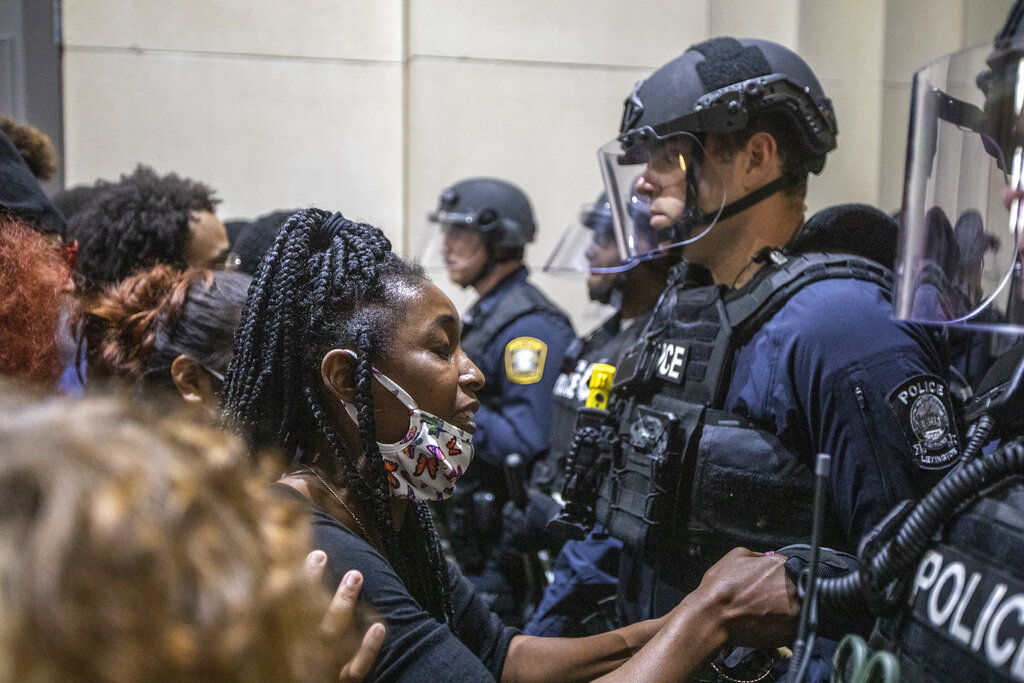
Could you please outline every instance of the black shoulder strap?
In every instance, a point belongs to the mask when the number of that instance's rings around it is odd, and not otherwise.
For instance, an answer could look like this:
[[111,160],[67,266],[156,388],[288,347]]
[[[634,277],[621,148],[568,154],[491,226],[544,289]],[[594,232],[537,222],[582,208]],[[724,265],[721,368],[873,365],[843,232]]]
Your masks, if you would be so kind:
[[556,308],[537,290],[528,283],[524,286],[516,287],[502,296],[493,309],[485,318],[478,328],[474,326],[473,333],[484,340],[483,347],[489,347],[502,331],[518,319],[535,312],[557,312]]
[[570,371],[587,350],[607,343],[618,334],[621,328],[621,313],[617,311],[585,336],[575,338],[567,348],[563,361],[562,372]]
[[772,265],[764,269],[746,289],[746,293],[726,301],[726,313],[734,332],[734,343],[743,344],[794,295],[809,284],[828,279],[855,279],[874,283],[880,286],[890,299],[893,286],[893,280],[891,271],[872,260],[848,254],[814,253],[804,253],[796,255],[784,255],[779,252],[772,252],[771,259]]

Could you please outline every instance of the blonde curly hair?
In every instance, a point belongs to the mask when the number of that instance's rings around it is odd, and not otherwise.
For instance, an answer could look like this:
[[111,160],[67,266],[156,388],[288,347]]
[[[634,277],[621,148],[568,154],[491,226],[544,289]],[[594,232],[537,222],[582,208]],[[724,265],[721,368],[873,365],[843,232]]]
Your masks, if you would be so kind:
[[17,122],[9,117],[0,114],[0,129],[8,136],[23,159],[34,177],[41,181],[48,181],[56,174],[58,158],[56,149],[50,137],[34,126]]
[[0,387],[0,680],[139,681],[176,680],[204,681],[323,680],[334,677],[358,643],[326,643],[319,627],[330,598],[324,588],[307,578],[302,567],[310,546],[310,525],[300,509],[267,486],[268,477],[254,473],[238,441],[224,433],[177,418],[159,419],[122,399],[106,397],[73,402],[65,399],[32,400],[22,392]]

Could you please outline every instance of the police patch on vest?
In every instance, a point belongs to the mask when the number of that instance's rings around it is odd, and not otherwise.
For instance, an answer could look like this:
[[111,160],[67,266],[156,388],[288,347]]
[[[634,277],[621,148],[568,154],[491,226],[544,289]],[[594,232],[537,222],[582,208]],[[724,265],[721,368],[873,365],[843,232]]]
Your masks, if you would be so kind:
[[662,379],[670,382],[683,383],[686,362],[688,357],[686,346],[676,342],[668,341],[662,343],[658,353],[655,368],[655,374]]
[[518,384],[531,384],[540,381],[543,375],[547,346],[543,341],[532,337],[519,337],[509,342],[505,348],[504,358],[506,375],[511,382]]
[[[1024,680],[1024,593],[1019,573],[1003,571],[955,548],[939,546],[938,550],[927,550],[916,571],[911,599],[913,606],[912,619],[932,635],[942,639],[938,642],[915,629],[905,629],[905,647],[917,649],[926,644],[933,648],[943,644],[952,651],[961,654],[955,660],[962,673],[974,665],[970,680]],[[951,674],[949,680],[969,680]]]
[[920,467],[926,469],[942,469],[953,463],[959,456],[959,446],[947,385],[936,376],[922,374],[911,378],[892,391],[888,397],[889,403],[912,446],[915,460]]

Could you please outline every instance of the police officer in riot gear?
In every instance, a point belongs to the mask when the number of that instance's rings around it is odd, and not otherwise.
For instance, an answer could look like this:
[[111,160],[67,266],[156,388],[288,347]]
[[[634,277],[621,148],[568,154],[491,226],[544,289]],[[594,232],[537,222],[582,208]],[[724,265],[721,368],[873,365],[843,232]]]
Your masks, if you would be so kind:
[[[553,551],[560,551],[553,565],[553,581],[523,632],[528,635],[581,636],[611,629],[611,620],[603,614],[601,602],[614,596],[621,544],[598,526],[584,539],[570,540],[540,533],[559,507],[548,495],[560,500],[564,482],[566,458],[572,444],[578,412],[587,399],[589,378],[596,363],[617,365],[622,349],[632,345],[639,337],[677,259],[667,256],[629,265],[625,270],[614,234],[610,205],[604,192],[595,203],[582,208],[578,225],[570,227],[544,268],[550,272],[586,272],[589,299],[614,305],[617,310],[604,322],[570,346],[554,388],[552,429],[548,454],[535,464],[533,478],[534,491],[524,519],[534,537],[546,540]],[[629,218],[638,224],[635,232],[654,245],[646,202],[638,202]]]
[[502,468],[505,457],[515,452],[529,464],[546,449],[550,426],[552,390],[566,350],[575,336],[568,318],[528,281],[523,248],[534,239],[536,228],[531,204],[522,190],[509,182],[491,178],[471,178],[457,182],[442,192],[437,209],[429,217],[443,231],[443,256],[451,279],[463,287],[473,287],[480,296],[462,318],[462,348],[483,372],[487,384],[477,395],[482,405],[476,415],[476,460],[447,509],[447,526],[453,553],[480,590],[495,597],[491,607],[511,624],[522,623],[520,605],[524,600],[520,558],[497,545],[501,535],[501,508],[508,495]]
[[[967,49],[938,59],[915,73],[894,304],[898,318],[929,322],[958,333],[998,332],[1018,342],[997,360],[976,387],[975,399],[965,407],[970,437],[957,468],[920,501],[897,508],[861,553],[859,570],[854,575],[821,583],[818,594],[819,611],[841,611],[851,604],[868,602],[880,617],[869,645],[853,636],[843,640],[835,663],[851,678],[869,670],[899,672],[899,681],[994,680],[1024,680],[1024,571],[1020,568],[1024,545],[1024,402],[1024,282],[1021,257],[1024,239],[1022,166],[1021,67],[1024,63],[1024,1],[1018,0],[993,46]],[[899,398],[913,403],[913,423],[929,439],[927,429],[935,424],[929,394],[907,386]],[[999,447],[981,448],[991,437],[1000,440]]]
[[[848,551],[900,499],[918,497],[960,457],[959,427],[946,383],[942,350],[924,327],[891,320],[891,274],[886,266],[818,244],[819,252],[803,251],[800,242],[807,177],[823,170],[826,154],[836,146],[837,125],[832,107],[810,67],[794,52],[769,41],[717,38],[694,46],[639,84],[627,100],[619,136],[601,150],[602,169],[625,258],[642,260],[652,255],[641,250],[625,217],[636,193],[647,196],[662,248],[682,246],[684,258],[709,270],[715,284],[700,288],[670,288],[662,297],[642,340],[621,359],[617,375],[619,447],[598,501],[598,520],[625,543],[617,606],[620,618],[629,622],[662,614],[696,586],[702,571],[736,544],[763,551],[806,540],[810,531],[814,457],[819,451],[832,455],[825,544]],[[853,207],[828,211],[822,219],[839,225],[816,234],[842,233],[848,214],[888,221],[880,212]]]
[[[636,341],[665,285],[669,269],[679,259],[668,256],[623,268],[613,229],[611,210],[606,194],[602,193],[594,204],[583,206],[578,223],[582,231],[570,229],[545,266],[547,272],[573,271],[586,273],[588,297],[593,301],[612,305],[616,310],[604,322],[570,345],[554,387],[552,403],[553,415],[549,449],[545,457],[535,464],[532,480],[536,487],[550,494],[561,493],[565,456],[571,443],[578,408],[585,402],[591,370],[595,363],[616,364],[621,350]],[[653,244],[646,201],[642,207],[631,214],[630,221],[641,221],[637,231]],[[574,258],[577,252],[583,258]]]

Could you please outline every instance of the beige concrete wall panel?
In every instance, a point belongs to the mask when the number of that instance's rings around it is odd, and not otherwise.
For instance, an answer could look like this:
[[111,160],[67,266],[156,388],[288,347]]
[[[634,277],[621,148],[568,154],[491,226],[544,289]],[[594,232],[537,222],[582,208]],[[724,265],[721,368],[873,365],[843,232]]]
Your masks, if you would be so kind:
[[799,35],[798,52],[810,65],[820,79],[843,79],[855,81],[879,80],[882,76],[885,13],[885,0],[859,0],[855,2],[842,2],[837,0],[800,1]]
[[884,79],[889,82],[910,83],[914,73],[918,68],[940,56],[960,49],[964,36],[964,0],[888,0],[887,5],[885,31]]
[[811,176],[807,205],[811,212],[836,203],[859,202],[877,205],[878,199],[880,147],[881,143],[882,83],[859,83],[824,81],[823,86],[833,101],[837,116],[839,129],[838,148],[829,155],[825,168],[821,176]]
[[704,0],[563,0],[556,2],[545,0],[417,0],[409,6],[410,54],[415,55],[619,65],[658,66],[673,58],[689,45],[705,38],[708,26],[708,2]]
[[964,47],[970,47],[991,42],[1004,25],[1010,10],[1013,4],[1013,0],[965,0],[965,16]]
[[366,64],[162,55],[109,54],[69,50],[65,57],[66,156],[68,184],[89,182],[98,177],[115,177],[141,161],[163,172],[173,171],[211,183],[223,200],[220,215],[249,217],[274,209],[316,205],[383,226],[394,239],[401,239],[402,182],[401,65]]
[[66,45],[80,47],[132,48],[273,55],[303,57],[398,61],[402,59],[403,0],[174,0],[171,4],[165,0],[63,0],[63,31]]
[[[537,272],[569,223],[577,216],[581,204],[592,202],[603,188],[595,150],[616,135],[623,101],[636,80],[646,75],[646,70],[592,68],[547,65],[418,59],[410,67],[409,200],[408,219],[414,247],[423,244],[423,232],[437,229],[424,219],[445,186],[464,177],[486,175],[501,177],[520,185],[531,196],[539,228],[536,242],[528,248],[527,259]],[[541,279],[543,286],[582,321],[585,299],[582,279]],[[469,300],[454,293],[458,303]]]
[[710,36],[726,35],[738,38],[759,38],[774,41],[795,50],[798,50],[798,33],[800,0],[762,0],[758,2],[751,2],[747,0],[714,0],[710,5]]
[[880,165],[879,207],[888,212],[896,211],[901,206],[908,132],[911,89],[910,84],[894,83],[886,83],[883,88],[881,139],[882,139]]

